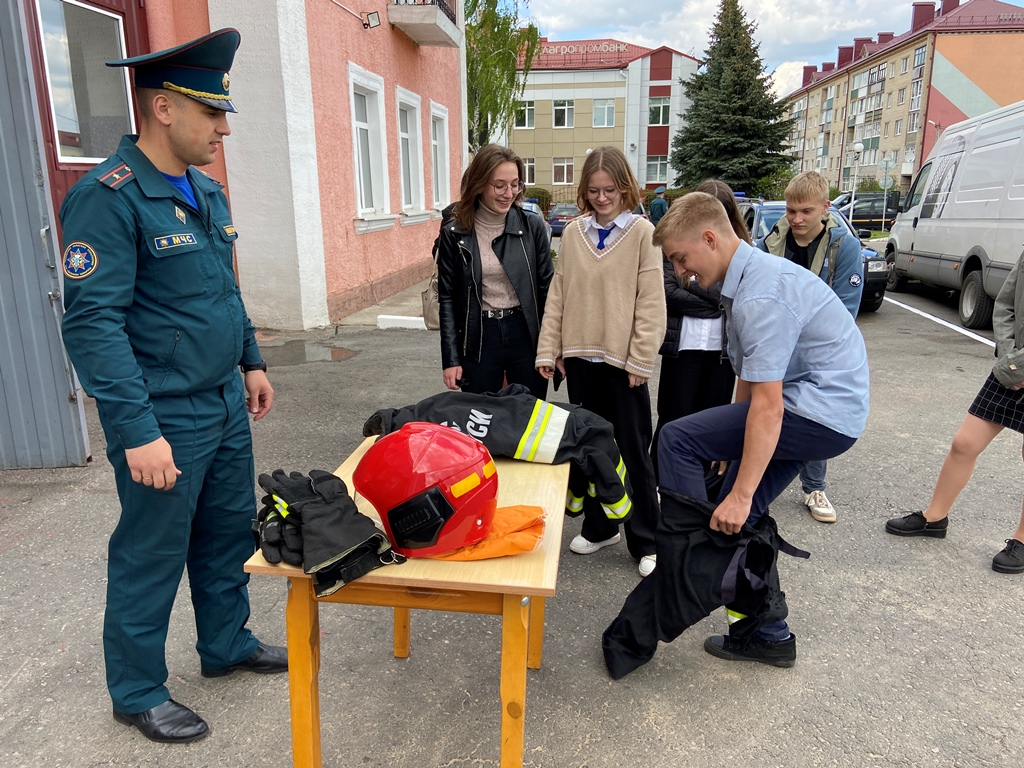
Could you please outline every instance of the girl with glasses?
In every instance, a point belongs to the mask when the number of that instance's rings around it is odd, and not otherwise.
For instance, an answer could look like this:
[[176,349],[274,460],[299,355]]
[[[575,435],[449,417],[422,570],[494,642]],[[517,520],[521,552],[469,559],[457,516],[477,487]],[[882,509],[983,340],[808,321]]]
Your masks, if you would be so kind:
[[439,315],[444,386],[474,393],[497,392],[505,382],[525,384],[534,396],[544,399],[548,382],[536,371],[533,364],[548,288],[553,273],[548,236],[542,218],[521,208],[525,171],[523,161],[511,150],[494,143],[479,150],[463,176],[460,201],[456,205],[453,219],[442,225],[437,256]]

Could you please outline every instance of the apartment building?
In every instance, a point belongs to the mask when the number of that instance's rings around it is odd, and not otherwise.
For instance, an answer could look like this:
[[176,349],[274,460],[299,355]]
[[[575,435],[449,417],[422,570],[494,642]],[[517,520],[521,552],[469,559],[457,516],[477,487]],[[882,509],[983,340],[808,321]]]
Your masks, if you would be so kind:
[[578,172],[590,148],[610,144],[622,148],[642,188],[669,185],[674,175],[668,165],[671,140],[682,124],[681,115],[689,105],[679,81],[688,79],[696,72],[698,60],[667,47],[651,49],[611,39],[549,42],[542,37],[541,50],[527,76],[519,111],[503,141],[525,159],[528,184],[550,188],[555,200],[574,200]]
[[[944,126],[1024,99],[1024,80],[1007,74],[1020,72],[1024,64],[1024,9],[995,0],[944,0],[912,3],[910,29],[900,35],[882,31],[875,37],[855,37],[851,45],[839,46],[836,61],[804,67],[802,86],[786,97],[789,102],[788,116],[796,120],[789,144],[794,171],[816,170],[826,176],[832,185],[844,191],[853,188],[854,178],[882,180],[888,174],[894,188],[905,191]],[[858,142],[864,146],[859,156],[852,149]]]

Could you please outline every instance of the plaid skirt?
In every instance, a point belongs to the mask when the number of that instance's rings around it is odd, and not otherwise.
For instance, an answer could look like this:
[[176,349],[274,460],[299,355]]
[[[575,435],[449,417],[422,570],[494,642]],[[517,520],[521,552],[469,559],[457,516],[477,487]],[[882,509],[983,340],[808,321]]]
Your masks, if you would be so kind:
[[1024,434],[1024,390],[1011,390],[1005,387],[990,373],[969,409],[969,413],[977,417]]

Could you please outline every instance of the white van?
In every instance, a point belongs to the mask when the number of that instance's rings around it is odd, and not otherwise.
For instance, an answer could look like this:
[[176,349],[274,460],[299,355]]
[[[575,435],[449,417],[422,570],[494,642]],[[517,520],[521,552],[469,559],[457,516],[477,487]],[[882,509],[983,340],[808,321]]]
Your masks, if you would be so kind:
[[994,299],[1011,268],[1020,257],[1024,243],[1024,101],[953,125],[945,130],[916,177],[902,204],[886,245],[886,258],[889,268],[888,291],[900,291],[908,279],[917,279],[930,284],[960,290],[959,314],[962,325],[971,329],[990,326]]

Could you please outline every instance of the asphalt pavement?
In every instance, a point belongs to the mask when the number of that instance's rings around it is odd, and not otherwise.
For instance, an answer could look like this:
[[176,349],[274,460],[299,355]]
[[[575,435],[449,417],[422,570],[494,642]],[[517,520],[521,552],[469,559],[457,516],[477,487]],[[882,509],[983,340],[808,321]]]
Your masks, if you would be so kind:
[[[1003,434],[986,452],[954,511],[946,540],[901,539],[883,533],[884,521],[902,510],[924,508],[952,435],[993,362],[990,347],[886,301],[878,312],[860,317],[872,367],[872,406],[867,432],[849,453],[829,463],[829,494],[839,513],[833,526],[813,521],[795,484],[772,507],[782,533],[790,542],[813,553],[809,561],[783,557],[780,569],[798,645],[798,664],[789,670],[719,660],[701,650],[705,636],[727,631],[721,610],[661,648],[651,662],[620,682],[610,681],[601,659],[600,636],[640,577],[623,544],[582,558],[566,548],[581,522],[567,519],[557,594],[548,602],[543,667],[528,674],[524,765],[549,767],[810,766],[1012,766],[1024,761],[1024,727],[1020,699],[1024,576],[996,574],[989,564],[1015,526],[1020,508],[1021,447],[1017,434]],[[101,644],[106,542],[119,508],[93,404],[87,410],[94,459],[87,468],[0,472],[0,765],[5,767],[166,766],[286,766],[291,764],[287,678],[238,673],[215,681],[200,677],[188,583],[182,584],[166,644],[171,694],[210,721],[211,735],[191,746],[157,745],[112,720],[105,687]],[[410,658],[392,658],[391,613],[385,609],[327,604],[321,611],[323,764],[345,768],[497,766],[500,743],[499,678],[500,620],[496,617],[414,611]],[[333,468],[360,442],[362,422],[379,407],[407,405],[442,389],[437,334],[420,330],[377,330],[376,315],[418,315],[420,285],[330,328],[299,334],[260,334],[276,395],[274,412],[253,427],[257,470]],[[253,630],[269,643],[284,644],[284,580],[254,576],[250,584]]]

